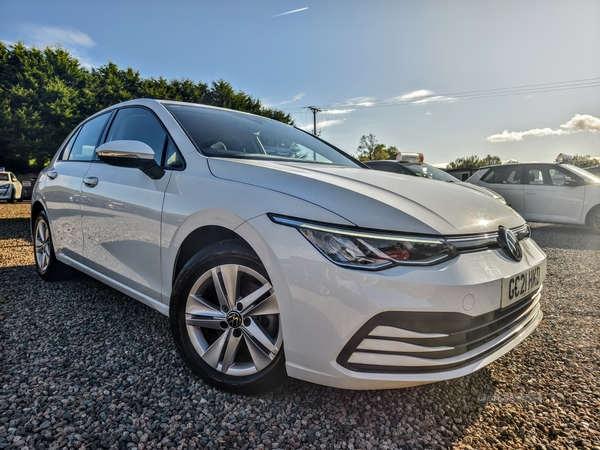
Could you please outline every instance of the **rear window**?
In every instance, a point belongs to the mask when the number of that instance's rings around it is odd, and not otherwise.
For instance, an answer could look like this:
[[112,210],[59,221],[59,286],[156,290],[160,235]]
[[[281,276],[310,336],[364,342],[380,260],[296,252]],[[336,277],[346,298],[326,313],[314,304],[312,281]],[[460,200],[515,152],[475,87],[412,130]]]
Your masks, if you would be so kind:
[[9,181],[9,178],[7,173],[0,173],[0,181]]
[[262,117],[230,111],[183,105],[164,104],[164,106],[174,115],[203,155],[211,157],[300,162],[360,167],[351,157],[314,137],[293,127]]

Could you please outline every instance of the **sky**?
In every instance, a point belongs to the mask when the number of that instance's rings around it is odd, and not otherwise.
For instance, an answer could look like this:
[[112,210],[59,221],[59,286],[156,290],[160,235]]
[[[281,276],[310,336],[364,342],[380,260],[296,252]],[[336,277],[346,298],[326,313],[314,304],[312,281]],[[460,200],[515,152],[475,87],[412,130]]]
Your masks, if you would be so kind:
[[551,161],[560,153],[600,156],[600,0],[520,1],[300,0],[194,0],[162,1],[2,0],[0,7],[0,39],[7,45],[18,41],[40,48],[61,44],[87,67],[99,67],[113,60],[120,68],[133,67],[144,77],[186,78],[207,83],[221,78],[273,108],[290,112],[297,126],[312,130],[313,117],[308,105],[324,110],[317,114],[319,136],[351,154],[356,154],[361,136],[373,133],[381,144],[396,146],[402,152],[424,152],[426,163],[445,163],[460,157],[496,155],[504,160]]

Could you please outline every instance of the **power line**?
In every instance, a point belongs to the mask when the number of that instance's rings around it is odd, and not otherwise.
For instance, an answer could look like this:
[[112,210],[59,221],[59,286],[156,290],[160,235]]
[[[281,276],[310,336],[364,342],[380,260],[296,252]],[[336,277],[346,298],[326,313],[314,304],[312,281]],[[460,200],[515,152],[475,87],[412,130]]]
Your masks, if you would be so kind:
[[286,110],[287,113],[298,112],[306,108],[313,110],[313,114],[316,115],[314,108],[319,112],[324,110],[319,109],[326,107],[348,107],[356,109],[378,107],[399,106],[411,104],[419,104],[449,102],[457,100],[466,100],[541,93],[573,90],[578,89],[595,88],[600,87],[600,78],[591,78],[587,79],[525,85],[503,88],[457,92],[441,94],[431,94],[417,97],[393,100],[388,100],[368,102],[364,104],[341,103],[326,105],[306,107]]

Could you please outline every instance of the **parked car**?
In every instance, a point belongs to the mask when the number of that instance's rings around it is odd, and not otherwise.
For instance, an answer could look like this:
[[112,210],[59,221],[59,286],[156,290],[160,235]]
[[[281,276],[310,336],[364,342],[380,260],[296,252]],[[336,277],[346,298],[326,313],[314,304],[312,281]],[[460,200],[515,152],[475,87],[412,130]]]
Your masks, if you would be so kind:
[[22,200],[22,184],[18,181],[16,177],[13,173],[6,171],[0,171],[0,200],[5,200],[11,203]]
[[600,177],[600,166],[593,166],[595,167],[591,167],[584,169],[587,171],[598,177]]
[[570,164],[550,163],[537,163],[533,162],[492,166],[483,168],[470,177],[467,182],[494,190],[504,197],[516,211],[524,217],[527,221],[566,224],[587,225],[597,232],[600,232],[600,179],[587,171]]
[[272,389],[290,376],[330,386],[352,389],[394,388],[428,383],[466,375],[487,365],[517,345],[535,329],[542,317],[539,300],[546,271],[546,256],[531,238],[528,226],[518,214],[498,201],[450,183],[441,191],[436,183],[368,170],[360,162],[320,139],[290,126],[263,117],[200,105],[145,99],[118,104],[93,115],[72,131],[38,179],[33,195],[31,213],[36,268],[43,280],[63,280],[75,268],[169,316],[176,348],[188,366],[210,385],[240,393],[256,393]]
[[471,184],[464,183],[445,171],[425,163],[424,158],[422,153],[401,153],[397,154],[394,160],[384,160],[366,161],[364,164],[373,169],[382,171],[431,179],[446,182],[455,183],[466,188],[472,189],[486,195],[491,196],[499,201],[506,204],[506,200],[500,195],[492,190]]

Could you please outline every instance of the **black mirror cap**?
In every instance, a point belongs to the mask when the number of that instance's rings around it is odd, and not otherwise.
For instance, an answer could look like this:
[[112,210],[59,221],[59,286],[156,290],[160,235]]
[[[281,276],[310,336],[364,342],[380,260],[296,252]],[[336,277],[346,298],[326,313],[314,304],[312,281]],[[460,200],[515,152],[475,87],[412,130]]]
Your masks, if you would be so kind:
[[153,180],[161,179],[165,174],[165,170],[157,164],[154,159],[145,159],[134,157],[126,157],[104,156],[99,155],[100,161],[109,165],[120,167],[133,168],[139,169]]

